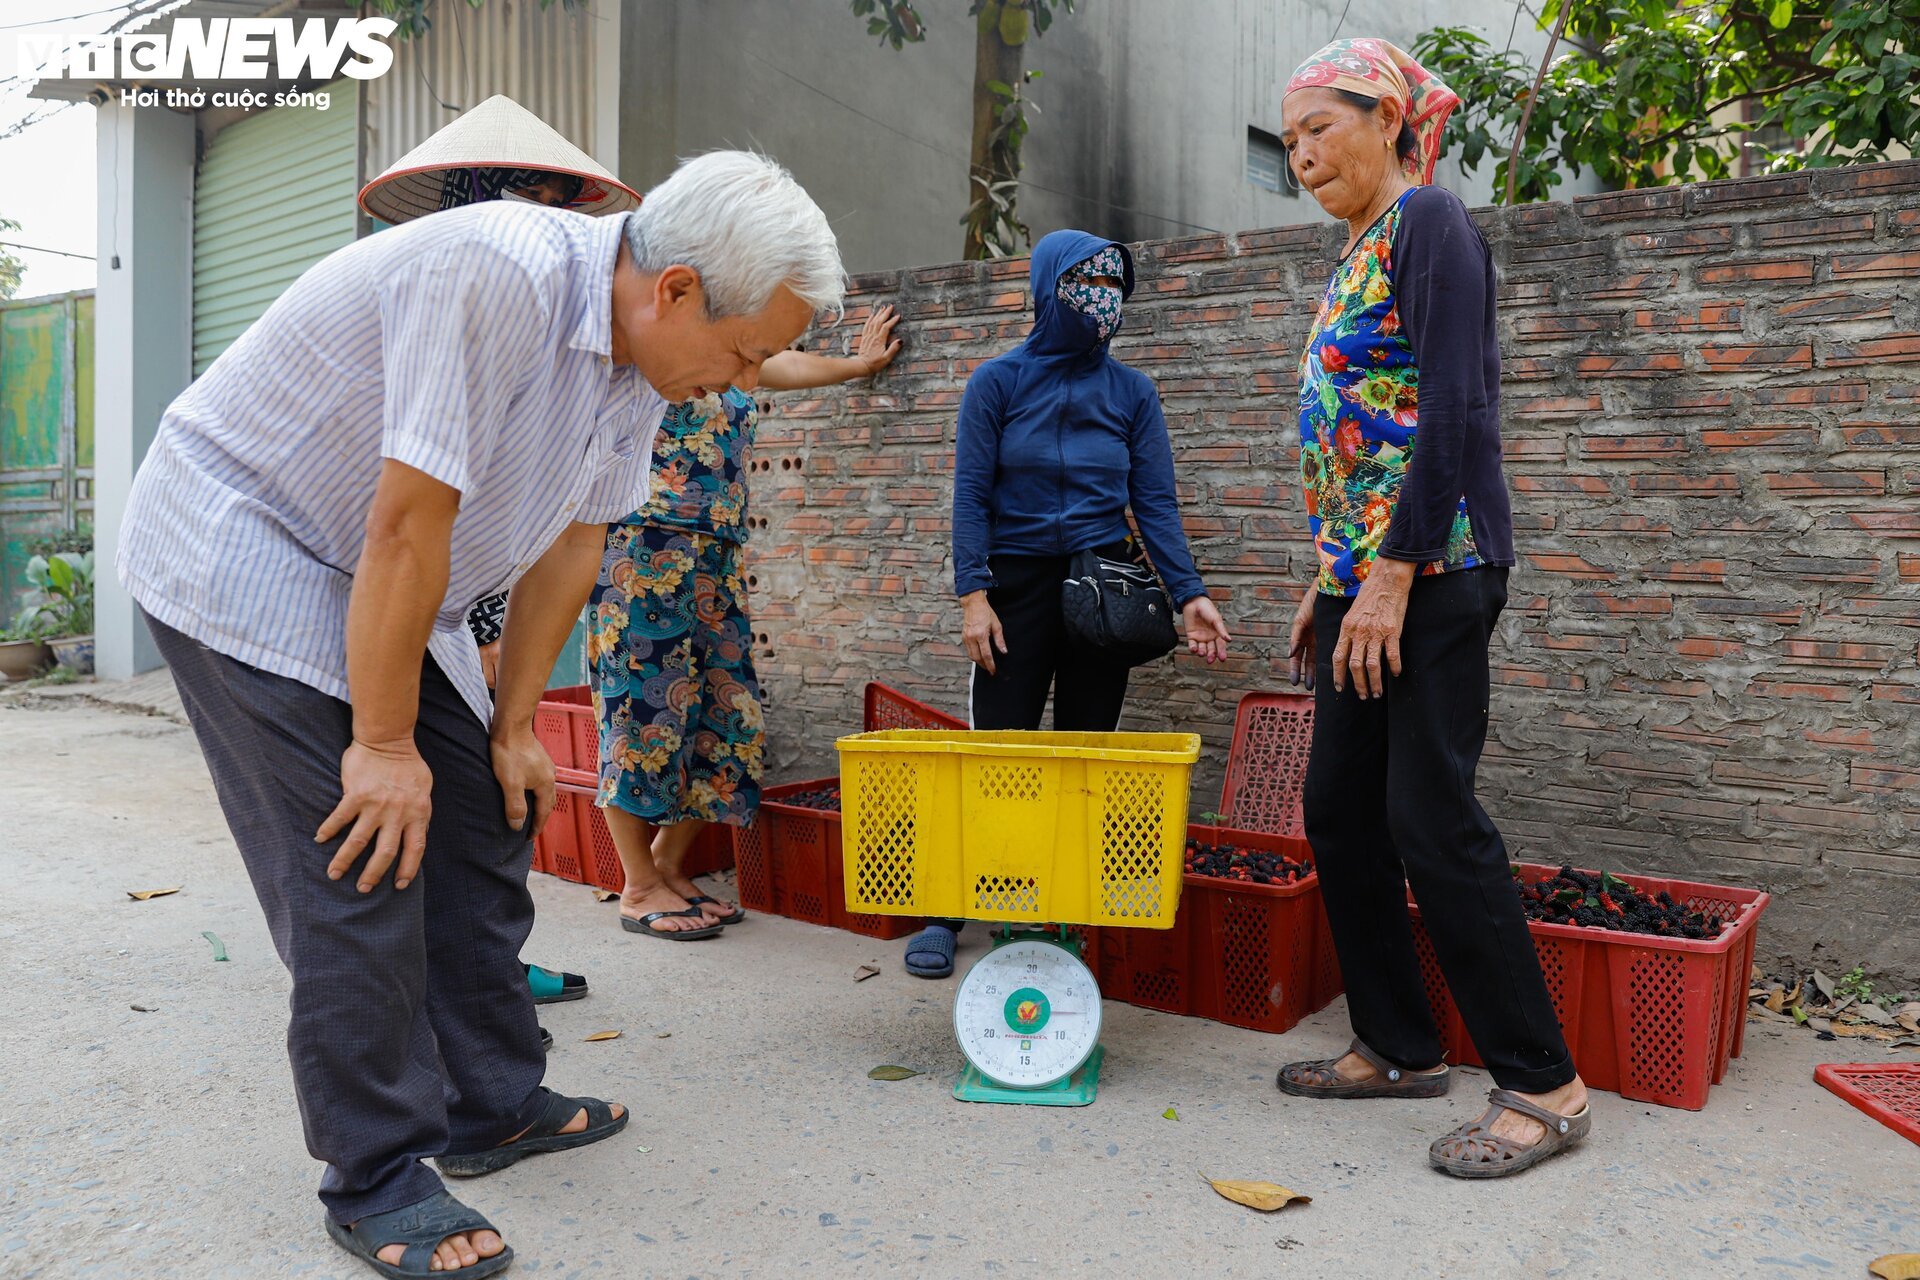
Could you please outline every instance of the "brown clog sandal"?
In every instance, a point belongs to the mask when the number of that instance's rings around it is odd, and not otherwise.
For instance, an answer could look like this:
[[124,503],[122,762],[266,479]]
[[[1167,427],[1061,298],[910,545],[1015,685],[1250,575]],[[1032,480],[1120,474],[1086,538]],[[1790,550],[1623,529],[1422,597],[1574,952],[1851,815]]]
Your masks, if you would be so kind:
[[1291,1063],[1281,1066],[1275,1084],[1284,1093],[1302,1097],[1359,1099],[1381,1097],[1425,1098],[1441,1096],[1449,1091],[1451,1079],[1450,1067],[1428,1073],[1410,1071],[1389,1062],[1355,1038],[1350,1049],[1375,1068],[1377,1075],[1367,1080],[1352,1080],[1335,1070],[1340,1058]]
[[[1497,1088],[1489,1092],[1490,1107],[1481,1117],[1434,1142],[1429,1149],[1431,1164],[1449,1174],[1466,1178],[1493,1178],[1513,1175],[1571,1147],[1586,1137],[1592,1124],[1590,1103],[1572,1117],[1553,1112],[1507,1090]],[[1491,1126],[1502,1110],[1510,1110],[1529,1116],[1546,1127],[1546,1133],[1531,1144],[1520,1144],[1491,1133]]]

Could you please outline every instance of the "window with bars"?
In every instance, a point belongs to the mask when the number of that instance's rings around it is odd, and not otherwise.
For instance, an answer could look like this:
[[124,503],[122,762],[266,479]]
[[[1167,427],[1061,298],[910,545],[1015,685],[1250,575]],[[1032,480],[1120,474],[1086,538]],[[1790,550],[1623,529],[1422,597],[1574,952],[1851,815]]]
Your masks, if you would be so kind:
[[1298,191],[1288,179],[1286,150],[1278,137],[1250,124],[1247,129],[1246,156],[1246,180],[1255,185],[1278,194],[1296,196]]

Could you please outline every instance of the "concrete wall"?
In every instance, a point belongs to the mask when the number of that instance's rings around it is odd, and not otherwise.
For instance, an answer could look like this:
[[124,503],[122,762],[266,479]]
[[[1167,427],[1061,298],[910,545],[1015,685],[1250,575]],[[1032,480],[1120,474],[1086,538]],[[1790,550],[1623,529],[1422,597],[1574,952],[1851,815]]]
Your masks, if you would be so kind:
[[[850,270],[863,271],[950,260],[960,252],[966,204],[974,35],[963,0],[927,0],[928,40],[897,53],[870,40],[843,0],[625,0],[623,25],[621,175],[642,188],[665,176],[676,157],[724,146],[759,147],[787,163],[833,218]],[[1028,47],[1027,66],[1046,72],[1030,91],[1039,108],[1027,146],[1021,213],[1035,234],[1075,224],[1126,240],[1322,221],[1312,200],[1265,191],[1245,179],[1247,127],[1278,133],[1280,92],[1291,69],[1334,35],[1376,34],[1410,46],[1419,32],[1440,24],[1480,24],[1503,44],[1514,9],[1502,0],[1353,1],[1341,26],[1342,0],[1090,0]],[[1438,178],[1476,203],[1490,197],[1490,165],[1470,181],[1444,160]],[[1536,52],[1545,41],[1524,19],[1516,46]],[[1592,189],[1575,181],[1566,194]]]
[[134,475],[157,430],[162,412],[191,379],[193,222],[195,118],[160,108],[133,108],[114,102],[98,108],[99,277],[96,292],[96,664],[103,678],[120,679],[160,666],[159,656],[114,570],[120,529]]
[[[1521,561],[1493,657],[1496,700],[1481,790],[1519,857],[1768,887],[1779,894],[1760,936],[1763,955],[1874,969],[1910,987],[1920,976],[1920,935],[1911,918],[1920,863],[1920,333],[1920,162],[1609,195],[1479,214],[1501,268],[1505,437]],[[1026,333],[1025,261],[928,267],[861,278],[847,328],[882,301],[900,304],[910,322],[903,359],[876,383],[768,399],[754,474],[756,534],[749,565],[775,772],[783,779],[834,773],[833,736],[859,726],[861,684],[875,677],[952,711],[964,708],[966,675],[948,556],[954,416],[967,373]],[[1138,676],[1125,728],[1196,728],[1208,744],[1193,794],[1202,809],[1217,795],[1235,703],[1245,690],[1285,688],[1285,624],[1313,565],[1297,483],[1297,358],[1338,244],[1332,227],[1299,228],[1148,243],[1118,354],[1156,378],[1166,407],[1195,555],[1239,642],[1224,669],[1168,660]]]

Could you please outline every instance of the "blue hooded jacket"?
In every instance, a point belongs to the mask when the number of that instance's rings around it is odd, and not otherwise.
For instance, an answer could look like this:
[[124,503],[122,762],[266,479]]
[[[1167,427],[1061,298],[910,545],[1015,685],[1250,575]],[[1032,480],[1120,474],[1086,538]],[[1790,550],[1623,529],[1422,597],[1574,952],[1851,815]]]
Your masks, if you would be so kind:
[[1125,515],[1130,506],[1149,555],[1177,608],[1206,593],[1187,545],[1178,507],[1170,442],[1154,382],[1110,355],[1091,319],[1061,304],[1054,295],[1061,275],[1113,244],[1125,261],[1123,298],[1134,291],[1133,258],[1123,245],[1072,229],[1045,235],[1034,247],[1030,274],[1036,319],[1023,345],[978,367],[968,380],[958,422],[953,529],[955,588],[960,597],[991,586],[990,555],[1059,556],[1120,541],[1131,534]]

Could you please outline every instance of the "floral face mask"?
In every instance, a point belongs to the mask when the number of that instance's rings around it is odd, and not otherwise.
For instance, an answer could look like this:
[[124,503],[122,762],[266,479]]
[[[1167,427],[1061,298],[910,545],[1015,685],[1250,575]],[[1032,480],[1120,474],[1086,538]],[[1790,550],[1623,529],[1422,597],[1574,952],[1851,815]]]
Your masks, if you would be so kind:
[[1108,341],[1120,326],[1122,314],[1122,291],[1116,287],[1091,283],[1095,277],[1104,276],[1122,280],[1125,273],[1124,259],[1118,246],[1110,246],[1073,267],[1060,278],[1056,291],[1057,299],[1070,309],[1091,319],[1095,324],[1100,342]]

